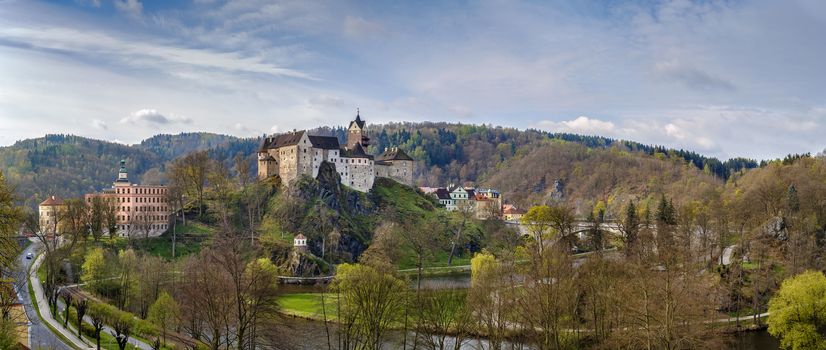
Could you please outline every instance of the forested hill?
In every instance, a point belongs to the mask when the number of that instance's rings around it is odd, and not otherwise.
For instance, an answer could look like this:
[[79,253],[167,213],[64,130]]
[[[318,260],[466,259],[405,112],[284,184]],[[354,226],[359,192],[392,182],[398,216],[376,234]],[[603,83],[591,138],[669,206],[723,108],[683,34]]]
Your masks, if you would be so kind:
[[54,194],[66,198],[75,197],[110,186],[117,175],[120,159],[126,160],[131,179],[142,183],[157,184],[165,181],[163,174],[166,163],[176,157],[196,150],[209,149],[216,157],[229,161],[237,153],[251,155],[259,142],[255,139],[241,139],[229,136],[201,133],[188,133],[179,135],[158,135],[137,145],[127,145],[70,135],[46,135],[45,137],[20,141],[11,146],[0,148],[0,170],[5,174],[8,181],[16,188],[18,195],[25,205],[33,208],[46,197]]
[[[396,146],[403,148],[415,158],[423,161],[419,179],[424,183],[430,184],[459,183],[467,181],[477,181],[498,164],[523,151],[522,146],[535,145],[544,140],[559,140],[580,144],[589,148],[616,148],[650,155],[684,160],[707,173],[725,179],[739,170],[758,167],[758,162],[752,159],[734,158],[724,161],[711,157],[704,156],[692,151],[671,149],[661,146],[647,145],[632,141],[618,140],[605,137],[562,133],[553,133],[532,129],[522,130],[484,125],[476,125],[427,122],[423,123],[394,123],[379,125],[367,125],[372,144],[370,151],[377,152],[387,147]],[[346,128],[319,128],[312,131],[318,134],[337,136],[342,143],[346,140]]]
[[[416,184],[432,186],[466,183],[474,183],[502,187],[506,194],[521,201],[534,200],[552,192],[555,180],[568,180],[559,176],[559,169],[542,168],[539,163],[519,162],[538,149],[546,148],[554,142],[578,144],[587,149],[620,150],[646,159],[679,160],[709,175],[725,180],[739,169],[757,167],[757,161],[742,159],[736,159],[723,162],[688,151],[676,150],[601,137],[551,133],[535,130],[521,130],[483,125],[428,123],[394,123],[382,125],[369,125],[368,130],[373,141],[369,151],[376,154],[388,147],[398,146],[420,161],[416,173]],[[208,133],[184,133],[177,135],[157,135],[136,145],[127,145],[67,135],[50,135],[40,138],[20,141],[11,146],[0,148],[0,169],[17,189],[25,204],[32,207],[48,195],[55,194],[65,197],[73,197],[109,186],[116,175],[119,159],[126,159],[131,179],[146,183],[161,183],[165,181],[163,173],[167,162],[195,150],[209,150],[211,155],[232,167],[234,156],[241,154],[252,164],[261,138],[244,138]],[[517,187],[499,180],[508,174],[506,168],[514,165],[538,172],[554,173],[541,175],[536,182]],[[336,135],[343,143],[346,136],[345,128],[324,128],[312,130],[317,134]],[[573,152],[575,149],[555,149],[561,152]],[[553,154],[560,159],[566,159],[565,154]]]

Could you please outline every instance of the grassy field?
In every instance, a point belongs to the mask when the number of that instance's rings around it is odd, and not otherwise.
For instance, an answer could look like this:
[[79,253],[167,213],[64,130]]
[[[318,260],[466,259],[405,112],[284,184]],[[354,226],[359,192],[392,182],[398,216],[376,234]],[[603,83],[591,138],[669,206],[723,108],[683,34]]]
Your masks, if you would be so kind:
[[[190,223],[185,226],[178,226],[178,231],[176,245],[175,259],[199,252],[204,244],[208,244],[212,233],[213,229],[207,226],[197,223]],[[172,234],[168,232],[156,237],[144,238],[136,238],[132,240],[132,245],[133,249],[170,260],[173,259],[172,254]],[[104,237],[98,242],[94,243],[108,250],[118,251],[127,248],[129,243],[127,239],[123,237],[118,237],[112,238]]]
[[[322,293],[296,293],[294,294],[285,294],[278,297],[278,303],[281,309],[281,312],[287,315],[297,316],[317,320],[323,320],[324,311],[322,307]],[[326,303],[327,320],[332,320],[336,319],[336,294],[325,294],[324,299]]]
[[214,228],[205,225],[197,222],[190,221],[185,225],[178,225],[177,230],[178,235],[210,235],[215,232]]

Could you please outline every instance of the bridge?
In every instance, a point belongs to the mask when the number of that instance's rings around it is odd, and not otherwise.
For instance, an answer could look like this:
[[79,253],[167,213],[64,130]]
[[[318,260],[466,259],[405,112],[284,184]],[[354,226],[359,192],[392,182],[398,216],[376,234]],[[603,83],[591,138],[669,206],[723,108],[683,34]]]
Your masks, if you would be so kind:
[[[573,228],[573,232],[581,238],[590,230],[593,224],[587,221],[579,220],[574,223]],[[520,236],[532,235],[532,234],[527,226],[518,221],[505,221],[506,225],[515,229],[519,232]],[[621,234],[619,226],[616,222],[603,222],[600,227],[603,230],[615,234]]]
[[281,284],[294,284],[305,285],[321,283],[328,283],[334,279],[334,275],[330,276],[308,277],[284,276],[277,276],[278,279]]

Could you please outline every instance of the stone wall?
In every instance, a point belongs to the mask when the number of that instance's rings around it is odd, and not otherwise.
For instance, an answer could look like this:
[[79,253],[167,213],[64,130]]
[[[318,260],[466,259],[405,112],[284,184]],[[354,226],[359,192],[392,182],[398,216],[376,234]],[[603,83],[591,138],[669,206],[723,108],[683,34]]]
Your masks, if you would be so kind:
[[363,192],[367,192],[372,188],[375,177],[374,171],[374,161],[366,158],[358,158],[354,159],[349,159],[345,166],[346,168],[344,177],[342,177],[342,184]]
[[287,147],[283,147],[276,150],[277,156],[273,156],[278,160],[278,170],[276,174],[280,176],[283,184],[288,184],[293,180],[298,177],[298,161],[297,154],[298,146],[289,146]]
[[413,161],[393,160],[395,161],[388,161],[375,166],[376,170],[376,177],[382,177],[389,178],[406,185],[411,186],[413,185]]

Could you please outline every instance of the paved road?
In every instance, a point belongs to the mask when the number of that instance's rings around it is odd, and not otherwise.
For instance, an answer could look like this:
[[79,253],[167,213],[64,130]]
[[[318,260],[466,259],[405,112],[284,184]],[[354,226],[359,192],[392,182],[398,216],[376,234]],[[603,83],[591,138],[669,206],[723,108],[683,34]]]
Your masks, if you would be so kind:
[[53,334],[49,328],[41,321],[32,305],[28,291],[28,279],[27,272],[29,267],[34,260],[25,258],[26,254],[35,252],[35,247],[40,243],[33,243],[22,253],[19,259],[22,269],[15,274],[15,280],[20,281],[15,284],[23,286],[18,294],[25,308],[26,314],[30,321],[31,349],[72,350],[69,346],[65,344]]
[[[131,345],[127,346],[127,350],[137,349],[146,350],[152,350],[151,346],[132,337],[131,336],[127,342]],[[107,325],[103,326],[102,333],[113,334],[113,329]],[[58,299],[58,310],[65,310],[65,304],[62,299]],[[92,326],[93,322],[90,316],[86,315],[84,318],[84,322]],[[69,327],[73,334],[76,334],[77,329],[70,324]],[[88,338],[83,338],[91,342],[95,341]]]

